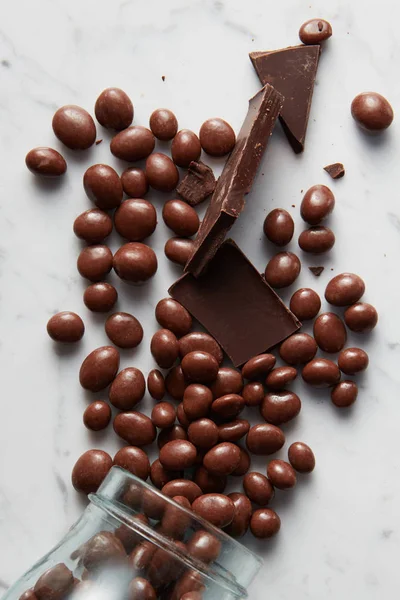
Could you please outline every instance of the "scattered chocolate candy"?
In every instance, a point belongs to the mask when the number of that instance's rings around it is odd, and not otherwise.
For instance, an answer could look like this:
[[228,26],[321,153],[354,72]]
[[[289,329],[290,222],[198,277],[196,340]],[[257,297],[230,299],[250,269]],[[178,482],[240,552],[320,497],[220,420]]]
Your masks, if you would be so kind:
[[26,166],[33,174],[48,177],[57,177],[63,175],[67,169],[67,163],[61,154],[57,151],[48,147],[37,147],[28,152],[25,159]]
[[118,373],[112,383],[109,392],[109,398],[111,403],[117,408],[122,411],[127,411],[132,409],[142,400],[146,388],[143,373],[138,369],[134,367],[128,367]]
[[381,95],[375,92],[365,92],[356,96],[352,102],[351,107],[351,113],[356,122],[365,130],[375,132],[387,129],[392,123],[394,116],[393,110],[389,102]]
[[111,468],[113,463],[111,456],[107,453],[101,450],[92,449],[86,452],[77,460],[72,472],[72,485],[77,491],[87,494],[96,492],[99,487]]
[[235,469],[231,474],[233,476],[241,476],[245,475],[248,471],[250,467],[251,461],[249,453],[243,448],[239,447],[240,455],[239,463]]
[[71,149],[76,149],[83,150],[88,148],[94,144],[96,137],[96,128],[93,119],[87,111],[80,107],[75,105],[65,105],[56,111],[53,117],[52,124],[54,133],[59,140],[66,146]]
[[19,600],[37,600],[37,598],[34,592],[33,588],[31,588],[27,590],[19,597]]
[[213,402],[213,395],[210,389],[204,385],[196,383],[187,386],[184,392],[183,401],[183,408],[189,420],[195,420],[207,416]]
[[321,314],[315,321],[313,331],[315,340],[320,348],[324,351],[330,353],[335,353],[340,351],[345,345],[347,338],[347,333],[344,325],[341,319],[335,314],[330,312]]
[[114,379],[118,371],[120,358],[118,350],[111,346],[104,346],[98,348],[93,351],[86,357],[81,366],[79,376],[80,383],[83,388],[93,392],[97,392],[106,388]]
[[[221,543],[216,536],[205,530],[199,530],[194,532],[187,543],[187,549],[189,556],[193,557],[208,564],[216,560],[221,552],[222,547]],[[195,600],[194,596],[191,600]]]
[[[201,351],[209,353],[216,359],[219,364],[222,363],[223,357],[223,353],[221,348],[214,338],[207,333],[203,332],[191,332],[183,336],[179,341],[179,351],[181,358],[194,351]],[[227,379],[232,373],[238,373],[232,369],[219,369],[217,377],[213,385],[218,385],[218,382],[222,379]],[[243,383],[239,373],[235,378],[240,380],[243,387]],[[175,302],[172,299],[171,302]]]
[[165,379],[166,388],[168,393],[176,400],[182,400],[183,398],[185,389],[187,384],[181,366],[174,367],[170,370]]
[[283,391],[270,392],[266,394],[260,408],[260,412],[265,421],[274,425],[279,425],[288,422],[297,416],[301,409],[301,401],[297,394],[294,393],[287,390],[281,390]]
[[215,399],[211,407],[211,412],[218,417],[224,419],[231,419],[237,417],[244,408],[245,404],[243,397],[237,394],[227,394],[216,399]]
[[338,383],[341,377],[339,368],[334,362],[328,359],[321,358],[317,358],[306,364],[302,372],[302,377],[305,382],[315,387],[323,388],[330,387]]
[[245,385],[242,391],[242,395],[246,405],[251,407],[260,405],[264,397],[265,392],[263,384],[260,382],[250,382]]
[[307,45],[319,44],[323,42],[332,36],[332,28],[329,22],[323,19],[315,19],[317,18],[306,21],[300,28],[299,33],[299,37],[302,42]]
[[178,122],[175,115],[171,110],[163,108],[154,110],[150,117],[149,124],[151,130],[156,138],[162,141],[168,141],[173,139],[177,132],[178,128]]
[[316,254],[324,253],[332,249],[335,243],[335,236],[331,229],[323,226],[314,226],[302,232],[299,237],[298,242],[299,246],[304,252]]
[[119,206],[122,200],[123,194],[123,190],[121,181],[116,171],[110,166],[103,164],[97,164],[88,168],[84,174],[83,183],[85,191],[89,199],[99,208],[105,210],[110,210]]
[[275,364],[276,360],[275,356],[271,354],[260,354],[247,361],[242,368],[242,377],[248,380],[252,380],[256,379],[263,378],[271,371]]
[[257,472],[250,472],[252,473],[247,473],[243,479],[243,486],[245,493],[251,501],[259,505],[264,506],[268,504],[274,496],[274,489],[267,477]]
[[351,305],[357,302],[361,298],[365,291],[365,285],[363,280],[358,275],[351,273],[342,273],[331,279],[326,288],[325,293],[325,298],[330,304],[341,307]]
[[121,348],[135,348],[141,343],[143,336],[143,329],[138,319],[129,313],[121,312],[117,312],[108,317],[105,324],[105,330],[108,337],[115,345]]
[[114,306],[118,298],[118,294],[115,288],[111,284],[104,282],[92,283],[88,288],[86,288],[83,298],[85,304],[92,312],[109,312]]
[[35,597],[39,600],[61,600],[72,590],[74,583],[73,573],[63,563],[59,563],[49,569],[44,573],[41,576],[36,583],[33,592]]
[[169,471],[163,467],[163,466],[158,458],[152,464],[150,470],[150,477],[153,485],[159,489],[163,488],[168,482],[183,476],[183,471]]
[[300,209],[302,219],[313,226],[317,225],[331,214],[335,205],[335,199],[333,194],[327,186],[321,185],[314,185],[305,194],[302,201]]
[[196,448],[189,440],[173,440],[164,445],[160,450],[159,460],[166,469],[172,471],[181,470],[192,467],[195,462],[197,453]]
[[314,276],[318,277],[321,275],[325,268],[324,266],[310,266],[308,267],[310,271]]
[[292,466],[297,472],[302,473],[309,473],[313,471],[315,467],[315,457],[310,447],[302,442],[296,442],[291,444],[288,450],[288,455],[289,461]]
[[196,206],[202,202],[214,192],[216,185],[216,181],[212,169],[200,161],[198,162],[192,161],[189,165],[187,173],[181,180],[177,188],[177,192],[183,200],[193,207]]
[[150,346],[151,352],[158,365],[162,368],[166,369],[172,367],[178,357],[179,351],[179,345],[176,337],[173,332],[166,329],[160,329],[153,335]]
[[184,479],[176,479],[171,481],[170,481],[162,488],[161,492],[167,496],[172,498],[176,496],[183,496],[187,498],[191,504],[199,497],[203,494],[199,486],[194,482],[190,480]]
[[208,450],[215,446],[217,444],[219,437],[219,432],[218,427],[215,422],[207,418],[201,418],[194,421],[189,425],[187,430],[188,438],[194,446],[201,449]]
[[110,422],[112,414],[111,409],[107,403],[103,401],[95,401],[88,406],[84,412],[83,417],[83,422],[85,426],[89,429],[93,431],[98,431],[102,430],[106,428]]
[[82,557],[82,565],[90,572],[95,571],[109,562],[114,562],[124,561],[126,558],[126,553],[122,543],[115,534],[109,531],[101,531],[95,534],[84,546],[84,549]]
[[137,284],[145,282],[153,276],[157,270],[158,265],[156,256],[153,250],[148,246],[139,242],[131,242],[122,246],[115,254],[113,260],[113,267],[118,276],[123,280],[127,282]]
[[226,495],[212,493],[214,494],[206,494],[201,496],[194,501],[192,505],[192,510],[217,527],[224,527],[228,525],[232,522],[234,516],[235,508],[231,499]]
[[114,218],[115,228],[120,235],[130,241],[135,242],[139,242],[152,235],[156,228],[157,222],[157,214],[155,208],[149,201],[138,198],[125,200],[118,208],[115,213]]
[[191,351],[182,358],[181,365],[185,378],[189,381],[201,383],[209,383],[213,381],[217,378],[219,367],[218,363],[214,356],[204,351]]
[[371,331],[376,325],[378,321],[378,315],[376,310],[371,304],[359,302],[346,309],[344,313],[344,319],[348,328],[353,331],[359,333],[366,333]]
[[277,459],[273,459],[275,460],[270,461],[267,467],[267,475],[272,485],[278,488],[283,490],[291,488],[295,486],[297,480],[295,471],[291,465],[285,461]]
[[281,252],[272,257],[265,268],[265,279],[270,286],[279,289],[292,285],[297,278],[301,269],[301,263],[297,256],[291,252]]
[[134,162],[148,157],[153,152],[155,144],[155,138],[150,130],[142,126],[131,126],[115,135],[112,139],[110,145],[111,153],[118,158],[130,162]]
[[267,387],[272,390],[282,390],[288,385],[296,379],[297,375],[297,370],[293,367],[286,366],[282,366],[274,369],[269,373],[265,381]]
[[66,343],[74,343],[80,340],[84,336],[85,326],[80,316],[73,312],[65,311],[53,315],[49,320],[47,324],[47,331],[49,335],[54,341]]
[[147,579],[140,577],[135,577],[130,583],[128,589],[128,600],[157,600],[157,594],[155,589]]
[[237,442],[249,432],[250,426],[249,422],[245,419],[236,419],[236,420],[226,423],[219,425],[218,429],[219,441],[222,442]]
[[174,199],[165,203],[162,214],[165,224],[177,235],[183,237],[189,237],[194,235],[198,230],[200,222],[197,214],[194,208],[193,208],[183,201],[178,199]]
[[203,494],[212,493],[223,493],[226,487],[227,482],[227,478],[220,475],[210,474],[202,465],[196,469],[195,473],[194,478],[195,483],[202,489]]
[[181,129],[175,136],[172,142],[171,149],[171,154],[173,162],[180,167],[188,167],[192,161],[197,161],[201,153],[201,146],[199,138],[197,137],[195,133],[187,129]]
[[164,377],[161,372],[157,369],[153,369],[153,370],[149,372],[147,380],[147,387],[150,394],[155,400],[161,401],[163,399],[166,390]]
[[176,409],[171,403],[167,402],[159,402],[152,410],[151,419],[157,428],[164,429],[170,427],[174,424],[176,417]]
[[244,384],[243,378],[241,372],[229,367],[221,367],[218,371],[217,376],[210,386],[214,399],[229,394],[241,394]]
[[208,451],[203,460],[204,467],[211,473],[218,475],[229,475],[237,468],[241,457],[239,447],[229,442],[225,442],[218,444]]
[[122,90],[118,88],[106,88],[97,99],[95,105],[95,114],[97,119],[102,126],[120,131],[125,129],[131,125],[134,113],[133,105],[127,94]]
[[[189,312],[178,302],[170,298],[164,298],[158,302],[155,311],[155,315],[158,322],[162,327],[171,331],[178,337],[185,336],[190,330],[192,326],[192,318]],[[181,349],[181,344],[179,341],[179,349]]]
[[276,512],[271,509],[265,508],[256,510],[252,515],[250,522],[250,528],[253,535],[258,538],[263,539],[272,537],[278,533],[282,522]]
[[307,333],[298,333],[291,336],[281,344],[279,351],[280,357],[287,363],[295,366],[307,363],[315,357],[318,348],[315,339]]
[[98,244],[100,243],[111,234],[113,227],[112,220],[107,213],[100,209],[89,209],[76,218],[73,225],[73,230],[76,236],[90,244]]
[[134,167],[128,167],[121,175],[121,181],[123,188],[124,192],[131,198],[142,198],[147,192],[149,187],[146,175],[142,169]]
[[343,164],[341,163],[334,163],[324,167],[324,170],[334,179],[339,179],[345,176],[345,169]]
[[290,309],[300,321],[313,319],[318,313],[321,307],[321,301],[319,295],[313,290],[309,288],[301,288],[294,293],[290,301]]
[[185,266],[194,249],[194,241],[190,239],[177,237],[171,237],[166,243],[164,248],[164,252],[167,258],[172,262],[181,266]]
[[145,572],[148,568],[155,553],[158,547],[148,541],[144,541],[139,544],[133,549],[129,556],[129,564],[132,568],[134,573],[140,573]]
[[129,444],[133,446],[144,446],[152,443],[156,437],[156,429],[150,418],[140,412],[130,411],[126,412],[120,413],[115,417],[113,425],[116,434]]
[[348,375],[354,375],[365,370],[368,366],[369,362],[369,358],[367,353],[363,350],[359,348],[346,348],[339,353],[338,360],[338,365],[340,370],[344,373]]
[[153,153],[146,159],[146,176],[150,186],[156,190],[164,192],[169,192],[175,189],[179,180],[179,173],[174,163],[167,155],[160,153]]
[[274,453],[281,449],[285,442],[285,437],[283,431],[278,427],[274,425],[265,423],[266,424],[258,424],[251,427],[246,437],[246,446],[250,452],[256,455],[269,455]]
[[78,256],[77,265],[78,270],[81,276],[88,279],[93,282],[101,281],[111,270],[113,263],[113,256],[111,251],[107,245],[94,245],[83,248]]
[[333,404],[339,408],[343,408],[351,406],[356,400],[358,395],[358,388],[356,383],[352,381],[348,380],[344,380],[334,386],[331,392],[331,399]]
[[249,499],[245,494],[239,493],[232,493],[227,495],[234,504],[234,516],[232,521],[225,529],[226,532],[233,537],[242,537],[247,531],[249,526],[252,513],[252,505]]
[[127,470],[141,479],[146,480],[150,473],[150,463],[147,454],[140,448],[133,446],[125,446],[116,453],[113,460],[113,464]]
[[220,118],[210,118],[203,123],[200,129],[199,138],[202,149],[209,155],[219,157],[224,156],[232,151],[235,145],[236,141],[235,133],[232,128],[227,122]]
[[291,241],[294,231],[294,223],[290,214],[285,209],[274,209],[265,217],[263,228],[264,233],[268,240],[278,246],[285,246]]

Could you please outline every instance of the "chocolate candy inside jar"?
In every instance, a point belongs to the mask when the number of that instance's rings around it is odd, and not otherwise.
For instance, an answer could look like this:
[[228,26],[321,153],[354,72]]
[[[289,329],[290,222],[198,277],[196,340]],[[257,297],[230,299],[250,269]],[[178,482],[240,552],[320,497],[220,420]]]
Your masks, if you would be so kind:
[[130,600],[166,598],[179,600],[190,591],[197,600],[237,600],[248,597],[246,589],[260,568],[263,561],[256,555],[189,509],[190,503],[180,497],[175,501],[123,469],[114,466],[95,495],[89,495],[90,503],[81,517],[59,544],[22,576],[6,594],[3,600],[18,600],[23,597],[40,600],[60,600],[65,598],[88,599],[107,597],[116,600]]

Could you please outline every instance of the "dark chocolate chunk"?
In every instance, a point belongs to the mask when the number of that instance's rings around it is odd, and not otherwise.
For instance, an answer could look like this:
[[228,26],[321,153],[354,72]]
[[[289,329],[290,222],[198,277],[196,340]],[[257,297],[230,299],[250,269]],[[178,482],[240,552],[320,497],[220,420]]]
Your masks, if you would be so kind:
[[180,197],[191,206],[196,206],[202,202],[213,193],[216,185],[216,181],[212,169],[200,161],[198,162],[192,161],[189,165],[187,174],[183,178],[177,187],[177,191]]
[[313,275],[317,276],[317,277],[321,275],[321,274],[324,270],[324,267],[322,266],[313,266],[309,267],[309,269],[313,274]]
[[333,179],[337,179],[342,178],[345,174],[345,169],[342,163],[334,163],[324,167],[324,169]]
[[285,98],[284,104],[279,117],[285,133],[294,151],[298,153],[303,151],[313,92],[314,85],[320,53],[320,45],[305,46],[301,45],[278,50],[262,52],[252,52],[249,56],[260,80],[263,85],[268,83],[274,86]]
[[232,240],[227,240],[219,249],[208,267],[207,271],[198,278],[189,273],[180,278],[169,290],[170,295],[184,306],[209,332],[220,344],[237,367],[253,357],[264,352],[279,343],[298,330],[301,324],[280,299],[255,268]]
[[235,147],[225,165],[196,238],[193,252],[186,265],[185,270],[191,272],[197,277],[207,265],[223,242],[227,233],[244,208],[245,203],[244,196],[249,193],[259,165],[278,116],[283,104],[283,98],[271,85],[267,85],[249,101],[248,112],[238,136]]

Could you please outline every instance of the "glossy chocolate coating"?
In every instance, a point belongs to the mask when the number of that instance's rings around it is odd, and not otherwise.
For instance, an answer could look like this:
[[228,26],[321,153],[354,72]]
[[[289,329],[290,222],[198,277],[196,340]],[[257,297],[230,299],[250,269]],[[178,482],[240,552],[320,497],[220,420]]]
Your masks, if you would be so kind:
[[156,591],[149,581],[147,579],[140,577],[135,577],[130,583],[128,589],[128,600],[156,600],[157,596]]
[[248,360],[242,368],[242,374],[245,379],[251,380],[260,378],[263,379],[267,373],[269,373],[276,363],[276,359],[274,355],[270,354],[260,354]]
[[256,472],[250,472],[252,473],[247,473],[243,479],[243,487],[246,494],[251,501],[261,506],[264,506],[268,504],[274,496],[274,489],[267,477],[260,473]]
[[179,180],[179,173],[174,163],[167,155],[157,152],[152,154],[147,158],[145,170],[147,179],[149,184],[153,189],[164,192],[170,192],[176,188]]
[[[214,338],[205,332],[198,332],[194,332],[188,333],[179,340],[179,351],[181,358],[194,351],[203,351],[212,355],[220,365],[223,359],[223,353],[221,348]],[[221,372],[221,368],[218,372],[217,378],[214,383],[214,385],[218,385],[218,381],[226,374],[226,371]]]
[[142,372],[138,369],[134,367],[128,367],[119,372],[112,383],[109,392],[109,398],[111,403],[120,410],[125,411],[130,410],[136,406],[142,399],[145,393],[145,380]]
[[289,461],[292,466],[297,472],[304,473],[309,473],[313,471],[315,467],[315,457],[313,452],[309,446],[302,442],[296,442],[291,444],[288,450],[288,455]]
[[307,363],[315,357],[318,348],[315,339],[307,333],[296,333],[285,340],[281,345],[279,349],[279,353],[282,359],[287,363],[291,365],[299,365]]
[[98,431],[102,430],[106,428],[110,422],[112,414],[111,409],[107,403],[103,401],[95,401],[88,406],[84,412],[83,417],[83,422],[86,427],[90,430],[94,431]]
[[164,487],[168,482],[174,480],[183,476],[183,471],[170,471],[166,469],[161,463],[159,459],[156,459],[152,464],[150,470],[150,477],[152,482],[154,486],[160,489]]
[[72,473],[72,485],[77,491],[87,494],[96,492],[111,468],[113,463],[111,456],[107,453],[101,450],[92,449],[82,454],[74,465]]
[[194,478],[195,483],[202,489],[203,494],[210,493],[223,493],[226,487],[227,481],[227,477],[210,473],[202,466],[201,466],[196,469],[195,473]]
[[180,425],[173,425],[172,427],[162,430],[158,436],[157,443],[160,450],[167,442],[178,439],[182,439],[187,440],[188,438],[186,430]]
[[146,571],[158,547],[148,541],[143,541],[133,549],[129,556],[129,564],[132,568],[134,573],[140,573]]
[[199,486],[194,482],[187,479],[176,479],[171,481],[164,485],[161,491],[164,494],[172,498],[175,496],[183,496],[187,498],[192,505],[195,500],[203,494]]
[[241,476],[245,475],[248,471],[250,467],[251,461],[249,453],[243,448],[239,447],[240,455],[239,463],[235,469],[231,474],[233,476]]
[[159,457],[160,461],[165,468],[172,471],[177,470],[181,470],[192,467],[195,462],[197,453],[196,448],[189,440],[173,440],[163,446],[160,451]]
[[328,284],[325,291],[325,297],[328,302],[333,305],[342,307],[351,305],[357,302],[361,298],[365,291],[365,285],[363,280],[358,275],[351,273],[343,273],[334,277]]
[[261,415],[267,422],[276,425],[280,425],[289,421],[296,417],[299,413],[301,409],[301,401],[297,394],[294,393],[287,390],[281,390],[283,391],[271,392],[266,394],[260,408]]
[[226,532],[233,537],[242,537],[247,532],[252,514],[252,505],[249,499],[245,494],[239,493],[232,493],[227,495],[232,501],[235,507],[233,520],[225,529]]
[[163,374],[157,369],[154,369],[149,372],[147,379],[147,388],[151,397],[156,400],[160,401],[164,398],[166,388],[165,387],[165,382]]
[[83,183],[85,191],[90,200],[99,208],[105,210],[110,210],[119,206],[123,197],[123,190],[121,181],[116,171],[110,166],[103,164],[95,164],[87,169],[83,178]]
[[250,426],[249,422],[245,419],[237,419],[224,424],[218,426],[219,442],[237,442],[249,432]]
[[114,379],[118,370],[120,357],[118,350],[111,346],[103,346],[94,350],[86,357],[81,366],[79,376],[80,383],[83,388],[93,392],[97,392],[106,388]]
[[217,527],[225,527],[233,520],[234,512],[234,505],[232,501],[229,497],[222,494],[217,494],[206,494],[201,496],[194,501],[192,505],[192,510],[204,518]]
[[106,566],[107,563],[118,563],[122,564],[126,558],[126,553],[123,544],[115,534],[109,531],[101,531],[95,534],[85,545],[82,557],[82,563],[88,571],[95,571],[100,568]]
[[246,446],[251,453],[258,455],[269,455],[274,453],[281,449],[285,442],[285,437],[283,432],[280,428],[273,425],[265,423],[266,424],[258,424],[251,427],[246,437]]
[[113,256],[111,251],[107,245],[94,245],[83,248],[80,253],[77,260],[77,267],[81,276],[93,282],[101,281],[111,270],[113,263]]
[[54,341],[66,343],[74,343],[80,341],[84,334],[85,327],[81,317],[75,313],[70,311],[63,311],[52,316],[47,323],[47,330],[48,334]]
[[285,461],[276,459],[271,461],[270,461],[267,467],[267,475],[272,485],[278,488],[283,490],[291,488],[295,486],[297,480],[295,471],[291,465]]
[[116,231],[124,238],[132,242],[139,242],[152,235],[156,228],[157,224],[157,214],[155,208],[149,201],[138,198],[124,200],[118,208],[114,216],[114,222]]
[[282,252],[275,255],[268,263],[265,269],[265,279],[268,284],[275,288],[279,289],[292,285],[297,278],[301,269],[301,263],[297,256],[291,252]]
[[211,407],[213,400],[213,396],[210,389],[204,385],[195,383],[196,384],[190,384],[185,390],[183,398],[183,408],[189,420],[195,420],[207,416]]
[[230,125],[224,120],[220,118],[210,118],[203,123],[200,129],[199,136],[201,147],[208,155],[219,157],[224,156],[232,151],[235,145],[236,141],[235,133]]
[[118,298],[117,290],[111,284],[104,282],[98,282],[92,284],[86,288],[83,298],[84,302],[88,309],[94,312],[109,312],[114,306]]
[[161,108],[153,111],[150,117],[149,126],[155,137],[162,141],[168,141],[173,139],[177,132],[178,128],[178,124],[175,114],[170,110],[165,108]]
[[117,312],[108,317],[105,324],[105,331],[110,340],[117,346],[121,348],[134,348],[138,346],[142,340],[143,336],[143,329],[138,319],[129,313],[121,312]]
[[263,228],[264,234],[267,238],[270,241],[279,247],[287,245],[292,239],[294,231],[294,224],[293,219],[289,213],[286,210],[277,208],[272,210],[265,218]]
[[315,387],[324,388],[330,387],[336,384],[340,381],[340,371],[337,365],[332,360],[321,358],[316,358],[305,365],[302,372],[302,377],[305,382]]
[[358,388],[356,383],[352,381],[348,380],[344,380],[334,386],[331,392],[331,397],[332,403],[336,406],[340,408],[344,408],[352,405],[356,401],[358,394]]
[[218,426],[211,420],[207,418],[201,418],[190,423],[187,431],[189,440],[198,448],[208,450],[217,444],[219,436]]
[[150,130],[141,126],[132,126],[120,132],[112,138],[110,145],[111,153],[119,159],[131,162],[147,158],[154,151],[155,142],[155,138]]
[[245,385],[242,392],[242,395],[245,401],[246,406],[256,406],[260,405],[264,397],[265,392],[263,384],[260,382],[250,382]]
[[173,367],[168,373],[165,379],[166,388],[171,397],[177,400],[182,400],[187,383],[181,367],[179,364],[179,366]]
[[258,538],[263,539],[272,537],[278,533],[282,522],[276,512],[271,509],[264,508],[254,511],[250,521],[250,528],[253,535]]
[[245,402],[242,396],[235,394],[227,394],[214,400],[211,408],[211,412],[218,417],[224,419],[232,419],[236,417],[241,413],[245,406]]
[[295,380],[297,376],[297,370],[293,367],[287,366],[283,366],[274,369],[269,373],[265,381],[266,386],[271,390],[282,390]]
[[76,236],[90,244],[99,244],[111,234],[113,226],[112,220],[107,213],[100,209],[89,209],[76,218],[73,225],[73,230]]
[[229,367],[221,367],[218,371],[217,377],[210,386],[214,398],[219,398],[228,394],[241,394],[244,384],[243,378],[241,372]]
[[307,21],[301,25],[299,32],[299,38],[303,43],[308,45],[319,44],[326,40],[332,36],[332,28],[329,22],[323,19],[315,18]]
[[34,589],[34,595],[39,600],[62,600],[71,590],[74,584],[74,580],[73,573],[63,563],[59,563],[49,569],[44,573],[41,576],[36,583]]
[[340,370],[344,373],[348,375],[354,375],[365,370],[368,366],[369,362],[369,358],[367,353],[363,350],[359,348],[346,348],[341,351],[338,357],[338,365]]
[[239,463],[240,459],[240,451],[237,445],[227,442],[216,445],[215,447],[208,451],[203,460],[204,467],[210,472],[219,475],[229,475],[235,470]]
[[65,105],[56,111],[53,117],[52,124],[54,133],[59,140],[66,146],[71,149],[76,149],[83,150],[88,148],[94,144],[96,137],[96,128],[93,119],[87,111],[80,107],[75,105]]
[[207,564],[211,563],[217,559],[221,551],[222,547],[221,542],[213,535],[208,531],[200,529],[200,530],[194,532],[187,543],[187,550],[189,555]]
[[[190,527],[192,519],[190,515],[183,513],[181,509],[172,505],[167,505],[164,512],[161,523],[161,532],[165,535],[176,540],[179,540],[183,538],[186,532]],[[189,510],[191,509],[191,505],[188,499],[183,496],[176,496],[172,499],[178,504]]]
[[300,209],[302,219],[311,225],[317,225],[331,214],[335,205],[335,199],[333,194],[327,186],[323,185],[315,185],[308,189],[303,198]]
[[352,102],[351,107],[351,113],[356,122],[365,130],[375,132],[387,129],[392,123],[394,116],[393,110],[389,102],[381,95],[375,92],[365,92],[356,96]]
[[26,166],[33,174],[45,177],[57,177],[63,175],[67,169],[67,163],[61,154],[57,151],[48,147],[37,147],[28,152],[25,159]]
[[[184,336],[189,333],[192,326],[192,318],[189,312],[178,302],[170,298],[161,299],[156,306],[155,315],[158,322],[162,327],[171,331],[178,337]],[[204,348],[195,348],[199,350]],[[181,343],[178,344],[181,348]]]
[[321,301],[319,295],[313,290],[309,288],[301,288],[292,295],[290,302],[290,309],[300,321],[313,319],[318,313],[321,307]]
[[313,332],[315,340],[320,348],[324,351],[330,353],[335,353],[340,351],[345,345],[347,338],[347,333],[344,325],[341,319],[334,313],[323,313],[318,317],[314,323]]
[[152,336],[150,348],[152,355],[159,366],[164,369],[171,368],[178,357],[179,349],[178,341],[174,333],[166,329],[160,329]]
[[304,252],[316,254],[321,254],[331,250],[335,243],[335,236],[332,230],[327,227],[321,226],[314,226],[302,232],[299,237],[298,242],[299,246]]
[[145,172],[142,169],[134,167],[129,167],[123,171],[121,175],[121,181],[125,194],[130,198],[141,198],[147,193],[149,186]]
[[158,265],[156,256],[153,250],[148,246],[139,242],[131,242],[122,246],[115,254],[113,260],[113,266],[115,271],[120,278],[127,282],[136,284],[145,282],[153,276],[157,270]]
[[133,446],[144,446],[152,443],[156,437],[156,429],[150,418],[139,412],[131,411],[118,414],[114,420],[113,426],[116,434],[129,444]]
[[193,250],[194,245],[194,241],[192,239],[177,237],[171,237],[166,243],[164,248],[164,252],[166,256],[170,261],[183,267],[186,263]]
[[201,153],[201,145],[199,139],[195,133],[187,129],[182,129],[174,137],[171,147],[171,156],[175,164],[181,167],[188,167],[192,161],[197,161]]
[[167,402],[161,402],[153,407],[151,414],[151,419],[156,427],[162,429],[169,428],[174,424],[176,417],[176,409],[171,403]]
[[182,200],[176,199],[167,201],[164,205],[162,214],[165,223],[177,236],[186,237],[190,237],[197,233],[200,222],[199,218],[195,209]]
[[359,302],[346,309],[344,316],[345,323],[350,330],[359,333],[366,333],[371,331],[376,325],[378,321],[378,315],[376,309],[368,303]]
[[125,446],[116,453],[114,457],[113,464],[121,467],[145,481],[148,477],[150,472],[150,463],[147,454],[140,448],[133,446]]
[[192,351],[185,355],[181,361],[181,365],[184,375],[188,381],[203,383],[209,383],[215,380],[217,376],[219,367],[218,363],[214,356],[204,351]]
[[97,119],[101,125],[107,128],[118,130],[123,130],[130,126],[132,122],[134,113],[133,105],[127,94],[122,90],[118,88],[107,88],[98,97],[95,104],[95,114]]

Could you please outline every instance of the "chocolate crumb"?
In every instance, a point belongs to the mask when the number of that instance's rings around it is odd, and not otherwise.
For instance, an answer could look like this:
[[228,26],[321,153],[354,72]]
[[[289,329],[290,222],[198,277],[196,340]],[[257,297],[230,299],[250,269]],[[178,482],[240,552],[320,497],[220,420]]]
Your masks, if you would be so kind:
[[291,205],[294,209],[296,205],[294,204]]
[[313,266],[309,267],[309,269],[315,276],[319,277],[324,270],[324,267],[322,266],[318,266],[312,267]]
[[101,143],[102,143],[103,139],[99,139],[97,140],[96,140],[95,144],[98,145]]
[[324,167],[324,169],[333,179],[337,179],[341,178],[345,175],[345,171],[344,167],[342,163],[334,163]]
[[304,193],[302,192],[305,190],[301,189],[300,193]]
[[161,77],[162,81],[164,82],[166,78],[164,75],[162,76]]

